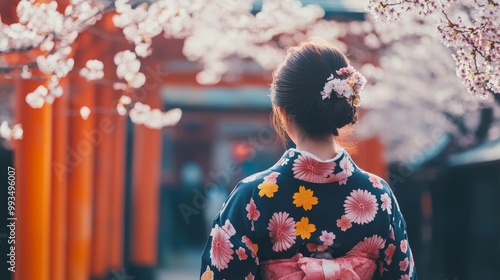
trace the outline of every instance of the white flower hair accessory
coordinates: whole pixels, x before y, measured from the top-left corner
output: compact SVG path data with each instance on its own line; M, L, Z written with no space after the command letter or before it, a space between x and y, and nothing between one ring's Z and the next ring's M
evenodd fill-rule
M364 87L367 81L365 77L351 66L350 66L339 69L335 72L341 77L336 79L332 73L327 80L322 91L321 90L322 99L330 98L332 91L336 91L335 92L339 98L341 97L345 98L350 102L352 106L359 107L361 103L361 98L359 93Z

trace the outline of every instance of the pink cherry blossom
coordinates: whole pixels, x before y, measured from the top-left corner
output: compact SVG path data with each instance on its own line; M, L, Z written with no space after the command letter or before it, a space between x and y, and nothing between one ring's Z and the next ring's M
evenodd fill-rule
M382 200L381 208L383 211L387 211L388 214L392 214L392 207L391 198L387 195L389 194L385 193L380 196L381 202Z
M237 233L236 232L236 231L233 226L229 220L228 218L225 222L225 223L222 227L222 229L229 235L227 236L232 236Z
M353 190L350 194L346 199L344 203L345 213L346 217L353 222L359 224L363 224L371 222L374 219L378 209L378 204L375 196L368 191L359 189L357 190Z
M389 228L390 234L389 232L389 236L393 241L395 238L394 230L391 224L390 226L390 230Z
M289 217L289 214L286 212L279 212L273 214L271 219L269 220L269 224L267 229L269 230L269 235L273 244L272 249L276 252L284 251L290 248L295 242L296 237L295 232L295 223L292 217Z
M402 271L406 271L409 265L409 261L408 258L403 259L405 260L399 262L400 270Z
M264 177L264 181L275 184L277 183L277 178L280 173L278 172L272 172L272 173Z
M405 238L405 240L401 240L400 243L400 248L403 253L406 253L408 249L408 242Z
M243 235L241 240L250 251L252 255L252 257L257 258L257 249L256 244L255 244L245 235Z
M379 177L374 175L370 175L369 177L369 181L373 184L373 187L381 189L383 188L383 186L381 182L381 179Z
M328 231L324 230L323 229L322 234L319 238L323 243L323 244L327 246L331 246L333 243L336 236L331 232L326 232Z
M339 219L337 219L337 227L341 228L342 231L346 231L348 229L352 227L352 224L349 218L345 215L344 215Z
M393 255L394 255L396 248L397 247L393 244L389 244L384 252L385 256L385 257L384 261L389 265L391 264Z
M247 255L244 248L240 247L236 250L236 254L238 255L239 260L246 260L248 256Z
M257 221L258 217L259 219L260 214L259 210L258 210L256 205L254 202L253 198L250 198L250 202L246 205L247 217L249 220L253 221Z
M349 159L347 158L349 157L345 157L340 161L339 165L345 173L347 177L351 176L354 169L353 165Z

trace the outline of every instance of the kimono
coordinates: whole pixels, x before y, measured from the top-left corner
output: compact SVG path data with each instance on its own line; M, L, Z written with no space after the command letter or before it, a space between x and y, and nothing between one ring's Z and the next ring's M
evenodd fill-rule
M214 219L213 224L202 258L200 276L202 280L211 279L243 280L256 279L417 279L413 258L406 231L406 224L392 190L384 180L357 167L345 150L341 150L335 158L324 161L305 151L291 149L286 151L280 160L271 168L243 179L233 190Z

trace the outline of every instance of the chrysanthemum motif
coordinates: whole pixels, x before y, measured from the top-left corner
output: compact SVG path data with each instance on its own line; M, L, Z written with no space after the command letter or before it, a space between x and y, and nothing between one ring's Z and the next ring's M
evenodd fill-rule
M269 221L268 228L270 237L273 244L272 249L276 252L284 251L290 248L295 242L296 237L295 234L295 223L293 218L289 217L289 213L285 212L274 213Z
M314 159L308 156L300 154L294 161L292 170L293 170L295 179L301 180L314 183L325 183L328 181L328 177L332 174L336 165L335 161L327 162L321 162Z
M224 269L228 268L228 264L233 258L232 253L233 255L233 244L229 241L230 235L218 225L215 225L211 232L212 240L211 244L210 257L212 265L216 267L220 271Z
M365 255L370 258L374 260L377 260L379 256L379 250L384 248L385 244L386 241L378 235L374 235L370 237L365 237L363 241L361 241L352 248L347 254L360 254Z
M345 214L347 218L354 223L360 224L364 224L373 221L378 209L378 204L375 196L366 190L357 189L359 190L353 190L344 202Z

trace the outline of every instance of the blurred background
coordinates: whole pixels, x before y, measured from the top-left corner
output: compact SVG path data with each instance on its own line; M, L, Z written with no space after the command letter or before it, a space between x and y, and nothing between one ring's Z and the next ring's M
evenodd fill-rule
M9 279L108 279L112 280L197 279L201 255L213 218L236 183L246 176L270 167L294 143L280 144L270 123L271 106L269 92L272 72L287 47L314 36L320 36L340 47L370 82L364 91L360 122L341 139L359 166L388 180L398 199L408 225L408 232L420 279L500 279L497 264L500 258L500 94L479 98L470 96L456 75L450 50L440 43L431 19L408 16L395 25L375 22L365 10L366 1L331 0L275 1L61 1L37 14L35 6L52 1L1 1L0 52L0 141L1 220L9 224L10 168L15 169L16 273L9 273L10 231L4 225L0 230L0 279ZM48 11L59 12L64 20L44 31L40 27L52 24ZM53 42L55 46L40 47L45 40ZM36 29L38 36L28 32Z

